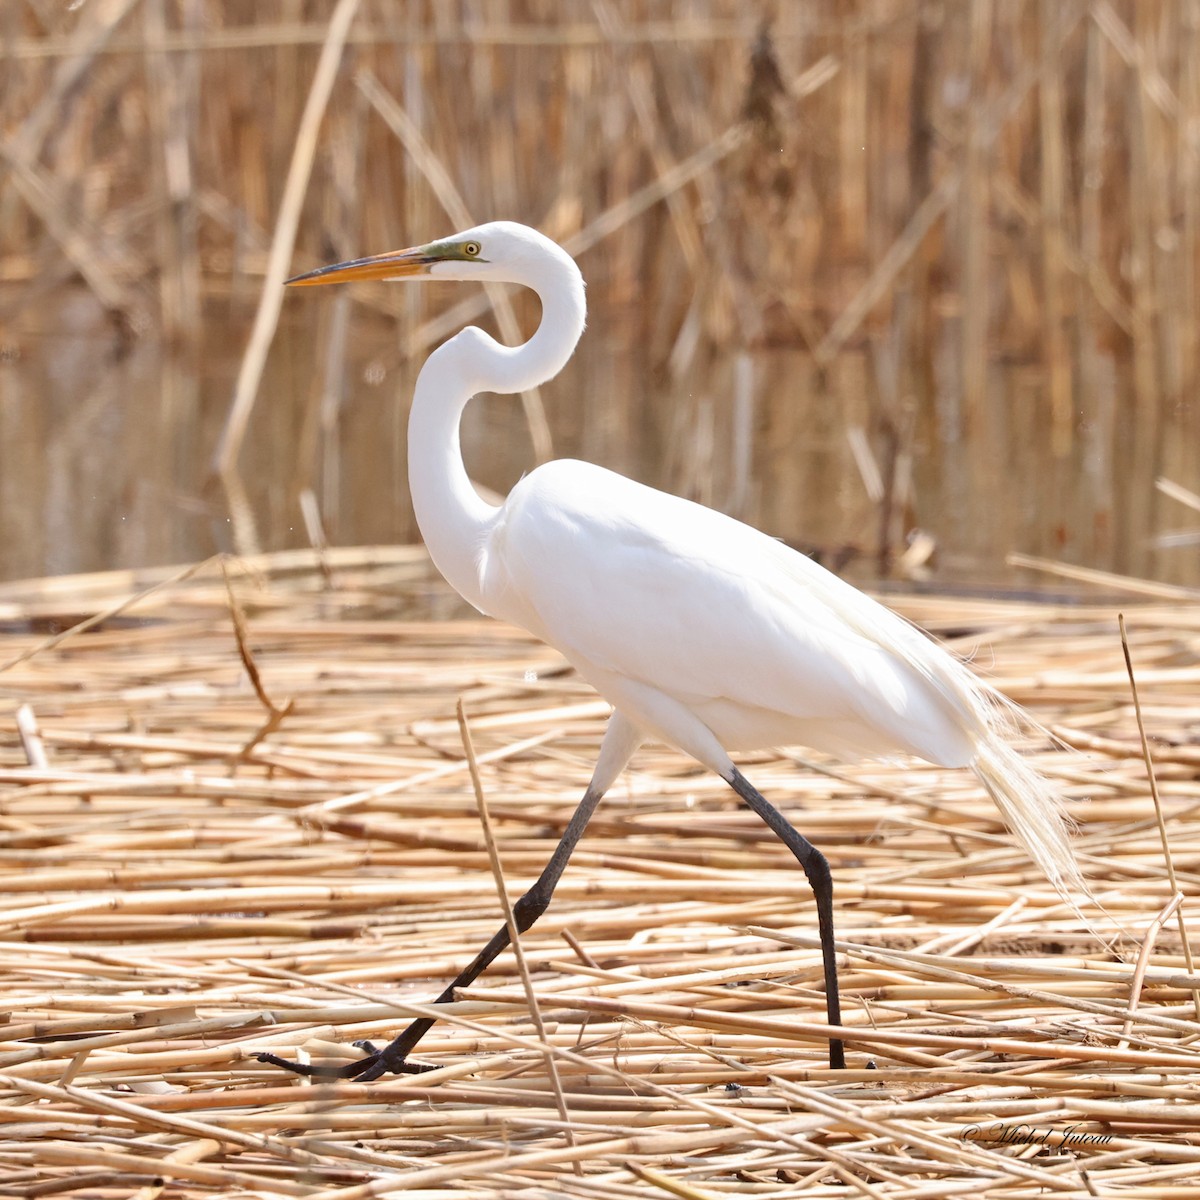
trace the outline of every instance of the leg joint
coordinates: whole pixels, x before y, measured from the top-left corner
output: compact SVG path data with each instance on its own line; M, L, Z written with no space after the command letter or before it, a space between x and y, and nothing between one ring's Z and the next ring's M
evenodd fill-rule
M518 929L521 933L526 932L548 908L553 890L542 887L540 881L518 899L513 907L514 918Z

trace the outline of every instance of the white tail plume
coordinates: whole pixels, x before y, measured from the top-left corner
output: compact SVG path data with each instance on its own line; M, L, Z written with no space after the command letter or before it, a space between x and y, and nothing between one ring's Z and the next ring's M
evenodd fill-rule
M977 740L972 768L1000 810L1010 830L1020 839L1030 856L1064 898L1077 908L1078 897L1091 895L1082 877L1069 841L1070 823L1064 812L1063 801L1050 784L992 729Z

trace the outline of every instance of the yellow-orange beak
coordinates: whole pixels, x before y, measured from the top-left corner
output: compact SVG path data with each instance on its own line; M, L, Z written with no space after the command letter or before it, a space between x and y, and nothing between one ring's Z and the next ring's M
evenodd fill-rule
M415 247L398 251L389 252L320 268L286 280L286 285L305 286L366 280L405 278L428 273L430 266L440 258L429 253L428 247Z

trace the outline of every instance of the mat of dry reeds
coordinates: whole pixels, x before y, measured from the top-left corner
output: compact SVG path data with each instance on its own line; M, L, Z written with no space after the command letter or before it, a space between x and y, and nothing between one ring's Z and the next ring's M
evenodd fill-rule
M1200 1172L1200 1024L1186 938L1197 930L1200 608L1180 600L1134 600L1125 616L1170 855L1159 832L1112 603L1039 604L928 596L893 600L1032 710L1065 745L1029 744L1029 754L1071 796L1081 859L1108 916L1090 911L1100 938L1039 878L971 777L914 763L841 765L791 753L755 755L744 769L827 854L834 868L849 1070L829 1071L813 906L802 873L720 780L667 749L648 748L605 802L542 921L520 941L534 1004L510 953L452 1005L419 1049L434 1072L366 1084L306 1082L256 1061L258 1051L348 1062L359 1039L387 1040L498 927L502 911L455 709L463 701L507 889L514 897L536 875L586 783L608 711L551 651L506 626L466 616L436 582L418 549L281 555L231 566L232 604L218 563L194 571L67 577L0 586L0 1194L31 1197L366 1196L892 1196L1193 1195Z

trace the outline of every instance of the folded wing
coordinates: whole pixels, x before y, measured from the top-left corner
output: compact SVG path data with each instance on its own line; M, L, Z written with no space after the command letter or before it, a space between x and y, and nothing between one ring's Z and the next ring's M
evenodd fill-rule
M968 670L906 622L795 551L738 521L588 464L561 460L536 470L513 490L506 506L507 517L486 548L485 579L491 612L531 628L587 674L591 667L657 688L697 714L729 749L796 743L846 756L912 753L943 765L965 765L973 759L975 738L987 725L985 692Z

